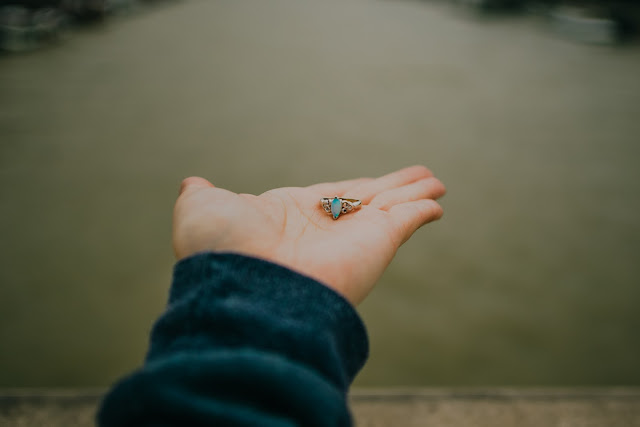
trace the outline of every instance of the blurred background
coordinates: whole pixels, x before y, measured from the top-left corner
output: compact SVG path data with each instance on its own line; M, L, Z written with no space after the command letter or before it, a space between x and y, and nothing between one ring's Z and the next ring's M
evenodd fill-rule
M359 176L377 176L414 163L428 165L448 187L444 219L421 230L404 246L368 300L358 307L371 333L371 359L355 383L359 386L436 385L640 385L640 166L640 45L636 40L637 2L568 2L356 0L192 0L136 3L124 2L0 2L0 126L0 386L105 386L142 363L152 322L164 310L173 262L170 235L172 207L182 178L198 174L231 191L259 193L278 186L298 186Z

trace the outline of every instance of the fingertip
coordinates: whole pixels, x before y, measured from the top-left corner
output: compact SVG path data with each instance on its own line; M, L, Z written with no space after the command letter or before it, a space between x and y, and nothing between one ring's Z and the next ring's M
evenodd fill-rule
M420 226L424 225L428 223L439 219L443 216L444 212L442 206L436 201L432 199L424 199L409 203L415 203L415 208L417 212L415 213L416 219L420 222Z
M197 189L208 188L212 188L215 186L210 182L203 178L195 176L191 176L186 178L182 180L179 192L180 195L184 193L185 191L193 189L193 190Z
M408 202L393 206L389 211L396 225L398 231L401 244L407 241L413 233L423 226L433 221L440 219L443 215L443 209L439 203L431 199L424 199Z
M437 178L433 178L438 182L436 184L437 188L436 192L437 194L435 198L434 196L434 199L438 199L445 196L447 194L447 190L445 185L438 179Z
M433 201L435 206L433 208L433 216L434 214L433 220L438 220L442 218L444 214L444 210L440 204L438 202L434 201Z
M402 171L413 177L417 180L423 178L432 177L433 175L432 171L424 165L414 165L404 168Z

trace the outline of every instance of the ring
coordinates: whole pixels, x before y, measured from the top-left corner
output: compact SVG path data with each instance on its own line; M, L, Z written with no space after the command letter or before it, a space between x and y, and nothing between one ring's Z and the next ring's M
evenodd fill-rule
M322 198L320 201L321 205L325 212L330 213L335 221L341 214L345 214L351 212L360 208L362 204L361 200L356 199L340 198L337 195L332 198Z

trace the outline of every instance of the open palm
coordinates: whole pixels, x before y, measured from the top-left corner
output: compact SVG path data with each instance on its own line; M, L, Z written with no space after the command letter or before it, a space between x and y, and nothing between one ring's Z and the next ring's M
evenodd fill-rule
M443 211L435 200L445 193L444 186L423 166L416 166L400 170L376 179L366 178L301 187L290 187L271 190L259 195L238 194L215 187L203 178L192 177L184 179L174 212L173 244L178 259L206 250L233 252L258 257L281 264L324 283L340 293L355 305L363 300L390 262L398 249L419 227L440 217ZM320 207L320 198L333 196L362 199L362 208L334 219Z

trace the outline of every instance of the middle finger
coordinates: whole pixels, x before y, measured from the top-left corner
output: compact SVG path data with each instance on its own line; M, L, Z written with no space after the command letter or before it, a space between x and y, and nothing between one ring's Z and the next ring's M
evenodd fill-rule
M361 184L349 190L343 197L360 199L364 205L370 203L373 198L384 191L410 184L416 181L433 176L433 174L425 166L412 166L388 174L373 180Z

